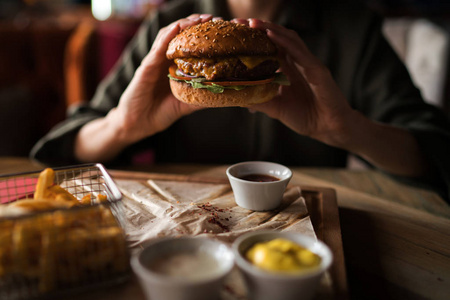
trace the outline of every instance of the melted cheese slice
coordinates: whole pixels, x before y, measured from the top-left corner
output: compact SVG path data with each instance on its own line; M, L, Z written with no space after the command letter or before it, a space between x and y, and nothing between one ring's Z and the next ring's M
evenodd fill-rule
M261 56L239 56L240 61L249 69L253 69L254 68L263 62L267 60L276 60L276 58L275 57Z

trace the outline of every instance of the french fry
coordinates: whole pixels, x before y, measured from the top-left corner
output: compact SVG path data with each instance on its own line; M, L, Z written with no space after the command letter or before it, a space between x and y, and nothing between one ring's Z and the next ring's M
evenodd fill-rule
M108 205L92 205L105 203L109 200L106 195L90 193L79 200L62 186L55 184L55 172L50 167L40 172L33 199L22 199L0 207L0 218L2 212L17 215L46 211L31 218L22 218L10 221L0 219L0 276L0 285L3 276L15 275L35 283L35 292L44 294L64 286L76 285L95 275L111 272L119 273L127 270L128 262L127 244L121 229ZM67 210L75 206L87 206L80 209Z
M39 267L40 271L39 278L39 291L43 293L50 291L54 289L56 284L56 274L55 253L56 249L55 240L57 232L57 227L51 226L47 226L46 231L42 230L41 242L41 246L39 260Z
M39 275L39 265L38 267L35 254L39 253L40 233L35 224L30 220L23 220L20 222L16 222L13 231L12 247L13 259L16 272L20 274L23 274L29 278L37 278Z
M0 245L2 245L0 248L0 277L4 276L4 275L13 270L12 253L11 249L12 235L12 229L14 225L14 221L4 220L6 221L0 222Z
M9 204L10 207L20 208L26 213L34 212L39 211L56 209L61 208L68 208L72 206L70 202L64 201L50 201L41 199L37 200L28 199L24 200L18 201Z
M98 194L96 198L96 200L99 202L97 203L102 203L107 202L107 197L106 195Z
M60 201L71 201L75 203L79 203L78 202L77 198L70 193L59 185L53 185L49 187L48 187L46 191L45 192L45 199L54 199Z
M79 204L78 199L66 190L60 186L54 184L55 176L54 170L50 168L47 168L40 173L36 186L34 196L34 200L44 201L51 202L65 202L67 203L55 205L59 208L64 207L69 208ZM50 208L53 205L49 204Z
M93 195L92 194L88 194L83 197L82 198L80 201L81 204L84 205L90 205L92 202Z
M39 176L38 181L36 185L34 196L34 199L46 199L45 195L48 188L54 184L54 180L55 176L54 170L50 168L47 168L41 172Z
M95 198L92 193L83 197L80 201L81 204L90 205L95 200L96 203L103 203L108 201L107 196L102 194L98 194Z

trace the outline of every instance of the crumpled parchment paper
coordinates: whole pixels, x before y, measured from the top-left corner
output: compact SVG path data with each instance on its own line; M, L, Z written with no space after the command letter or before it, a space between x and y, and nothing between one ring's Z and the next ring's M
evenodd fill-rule
M232 191L228 184L218 184L155 180L141 181L116 179L115 182L123 194L123 200L124 212L126 220L124 228L130 248L134 254L144 247L146 242L159 237L171 236L200 235L218 239L230 244L239 236L250 231L267 230L294 231L316 238L304 199L298 186L291 187L286 190L282 203L278 209L265 212L254 212L236 205ZM247 299L245 287L240 272L236 269L227 277L222 294L222 299Z

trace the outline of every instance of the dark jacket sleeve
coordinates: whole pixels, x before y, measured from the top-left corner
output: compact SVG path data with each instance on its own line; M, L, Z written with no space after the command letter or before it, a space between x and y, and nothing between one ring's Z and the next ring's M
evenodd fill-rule
M447 149L450 149L450 124L446 115L438 108L424 102L419 90L415 87L405 66L384 38L381 31L381 23L382 19L375 16L366 23L368 34L364 35L366 40L362 49L363 54L358 62L354 76L352 92L348 98L352 106L363 113L372 120L406 129L414 135L422 151L432 166L431 174L423 178L402 178L394 176L399 180L412 183L425 187L430 187L437 191L448 201L450 193L450 157Z
M38 141L30 153L30 157L50 165L62 165L78 163L74 154L74 140L79 130L87 123L98 118L104 117L112 108L116 107L122 94L128 85L142 60L149 51L159 29L178 19L185 17L193 11L192 5L187 2L178 2L159 11L144 21L136 35L127 47L118 62L110 73L100 84L92 100L87 104L73 109L68 115L66 120L54 127L51 131Z

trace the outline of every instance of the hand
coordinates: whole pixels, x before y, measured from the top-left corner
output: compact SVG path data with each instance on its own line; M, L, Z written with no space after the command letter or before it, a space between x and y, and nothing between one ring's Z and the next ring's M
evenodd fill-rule
M266 30L269 37L279 48L281 69L290 78L291 86L282 86L278 95L273 100L263 104L252 106L252 109L265 113L269 116L279 120L296 132L318 140L330 145L344 149L362 157L375 166L388 172L401 176L416 177L425 176L430 173L431 165L422 152L414 136L407 130L390 125L371 121L360 113L352 109L332 77L329 70L311 53L297 33L275 24L254 19L246 20L239 19L235 22L244 23L252 27Z
M262 112L273 118L277 119L293 130L300 134L311 137L332 145L339 145L343 143L346 128L350 125L350 121L353 116L353 111L328 70L309 50L298 34L279 25L254 19L246 20L236 18L235 22L244 23L251 27L266 30L269 37L279 48L281 71L287 75L290 81L290 86L281 86L279 94L272 101L254 106L250 109Z
M169 42L184 28L203 22L206 22L212 19L212 15L203 15L195 14L183 19L179 20L161 29L158 34L149 53L147 54L121 98L118 106L114 113L114 117L117 119L129 143L133 143L156 133L164 130L181 117L201 108L195 106L186 104L179 101L172 95L167 78L168 68L171 62L166 57L166 53Z
M80 162L105 162L113 159L124 149L132 144L166 129L181 117L201 108L180 102L171 94L167 73L171 62L166 59L166 53L170 40L184 28L211 20L213 16L195 14L183 19L179 20L161 29L158 34L151 49L141 63L130 83L122 95L117 108L112 109L106 117L96 119L84 125L77 134L74 147L74 155Z

